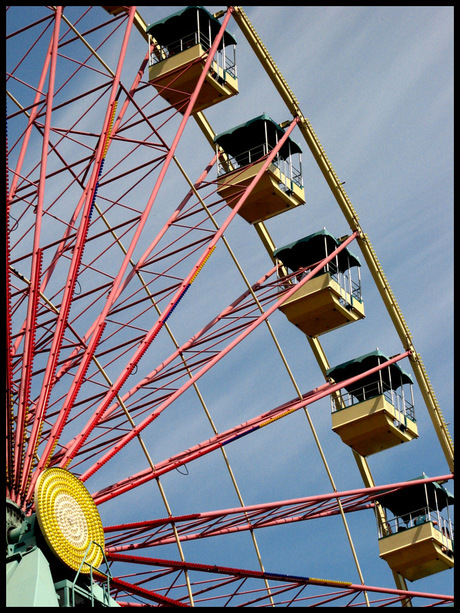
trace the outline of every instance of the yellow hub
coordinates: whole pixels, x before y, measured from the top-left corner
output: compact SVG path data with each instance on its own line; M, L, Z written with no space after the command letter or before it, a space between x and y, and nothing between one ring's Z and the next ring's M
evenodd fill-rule
M68 471L60 468L51 468L42 472L36 483L34 495L36 514L41 531L47 543L51 549L62 561L75 570L79 570L82 564L80 572L89 574L91 566L96 569L103 561L104 534L101 520L96 506L90 494L82 482Z

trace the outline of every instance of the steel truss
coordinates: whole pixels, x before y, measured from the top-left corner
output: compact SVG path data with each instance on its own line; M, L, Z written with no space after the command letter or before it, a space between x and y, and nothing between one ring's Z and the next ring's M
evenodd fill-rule
M123 42L114 72L101 59L98 46L88 48L86 58L72 59L71 48L91 37L91 28L80 33L58 6L47 18L28 25L31 31L38 26L53 28L38 87L24 107L13 96L8 104L8 122L17 124L7 201L7 481L7 495L29 514L33 512L33 489L40 471L49 466L68 467L85 482L135 438L141 440L142 431L260 325L300 287L282 285L273 266L226 308L157 363L154 369L132 379L150 354L152 343L169 329L169 320L210 258L222 244L225 231L295 126L301 130L351 227L351 234L329 257L313 265L300 283L305 283L332 258L354 240L360 245L403 343L404 351L389 362L410 357L451 470L453 446L420 358L368 238L322 148L293 95L240 7L229 7L193 95L185 98L182 115L169 107L157 112L150 89L147 103L142 78L149 57L147 52L129 89L121 81L132 25L145 35L145 25L133 6L114 18L108 15L97 26L106 33L102 46L124 26ZM373 604L388 605L413 599L429 599L431 605L452 602L451 597L348 583L185 562L180 542L372 508L381 489L404 488L407 482L375 487L364 459L359 468L365 476L366 489L189 515L107 527L107 559L124 569L135 563L146 568L133 579L122 571L112 581L115 597L135 596L140 606L150 603L184 605L193 599L195 605L211 599L226 605L360 603L356 598L374 594ZM293 114L292 121L250 185L235 196L236 205L230 212L209 175L217 161L214 155L150 244L139 253L140 241L170 165L181 169L175 153L217 46L232 14ZM149 467L93 494L98 505L228 444L341 389L348 381L335 385L328 382L281 405L155 464L149 459ZM172 543L178 544L181 561L132 556L122 552ZM89 72L92 86L76 95L56 69L58 57L69 59L68 79ZM41 161L27 164L28 146L37 132L42 140ZM55 115L79 107L83 109L65 127L54 123ZM310 342L323 370L329 365L316 338ZM270 254L274 246L263 223L256 228ZM179 125L170 147L162 132L177 120ZM212 143L212 131L200 112L194 118ZM94 126L88 118L91 106L104 109ZM146 206L136 205L140 190L149 190ZM99 315L90 322L84 317L89 308ZM74 202L71 215L63 215L68 200ZM163 575L170 583L163 589L156 588ZM128 175L134 179L127 189L122 180ZM138 163L139 151L145 151L145 161Z

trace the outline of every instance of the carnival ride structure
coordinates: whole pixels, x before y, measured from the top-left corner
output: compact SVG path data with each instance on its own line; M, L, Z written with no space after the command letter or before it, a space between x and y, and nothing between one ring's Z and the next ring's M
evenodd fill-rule
M7 358L6 381L7 445L7 594L9 606L253 606L451 603L454 597L431 589L413 589L406 581L434 581L454 565L452 506L453 443L419 353L381 265L344 188L300 104L241 6L216 11L190 6L170 14L166 6L151 25L132 7L8 7L7 16L7 221L6 244ZM239 99L243 94L238 38L229 29L237 24L253 66L268 77L273 96L285 106L282 118L262 108L248 116ZM355 355L346 354L347 337L359 338L359 326L372 316L374 292L386 309L394 335L384 353L367 346ZM307 151L334 199L343 235L327 231L321 218L311 219L305 158ZM427 415L436 444L435 465L445 469L430 477L407 461L405 474L396 480L390 457L424 443L419 414ZM347 469L346 487L338 489L311 413L328 397L332 407L318 429ZM342 359L331 366L324 347L335 334ZM376 485L367 456L389 467L385 479ZM375 564L385 584L369 584L365 573ZM214 131L203 110L218 118L219 132ZM277 249L269 226L285 236ZM359 549L365 549L366 565L359 564ZM248 274L235 251L245 254ZM333 569L320 579L314 569Z

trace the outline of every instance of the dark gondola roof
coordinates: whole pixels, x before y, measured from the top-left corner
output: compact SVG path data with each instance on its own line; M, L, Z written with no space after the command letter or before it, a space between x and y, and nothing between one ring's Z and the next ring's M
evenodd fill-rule
M211 26L211 35L213 40L221 27L221 23L206 9L201 6L189 6L148 26L147 33L152 35L160 44L166 47L172 43L196 31L197 29L197 21L196 17L197 11L200 21L200 25L206 23L206 27L202 29L203 33L208 35L208 22ZM219 46L220 50L225 43L225 46L236 44L236 40L233 35L225 31Z
M328 255L340 245L340 241L337 239L325 229L317 232L295 241L274 251L274 257L278 259L293 272L299 269L316 263ZM342 272L352 266L361 266L360 262L358 258L345 247L338 255L338 269Z
M363 355L328 369L325 376L332 378L337 383L358 375L390 359L378 350L374 351ZM394 390L406 383L412 383L412 378L396 363L394 363L373 374L369 375L350 385L345 387L347 391L353 394L365 386L382 380L388 387Z
M284 129L267 115L263 114L236 126L216 136L214 140L227 154L235 157L266 142L266 137L271 148L275 146L285 133ZM285 159L295 153L301 153L301 149L299 145L289 137L280 150L279 155Z
M428 506L431 510L442 509L454 503L454 496L438 482L417 483L417 480L424 479L428 477L424 474L414 479L414 485L409 486L395 492L385 493L381 494L377 499L380 504L391 511L396 516L402 516L411 513L416 515L419 510L421 515L424 513L424 509Z

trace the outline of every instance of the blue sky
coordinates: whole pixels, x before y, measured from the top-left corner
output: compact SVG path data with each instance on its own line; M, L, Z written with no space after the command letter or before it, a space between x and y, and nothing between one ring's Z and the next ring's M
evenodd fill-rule
M447 423L453 422L453 7L252 6L243 8L277 64L314 129L358 213L363 230L367 232L412 333L416 349L421 355ZM327 493L331 488L304 415L300 412L227 447L229 458L246 504ZM296 396L263 325L202 380L199 385L220 431ZM339 518L312 521L256 534L266 570L359 583ZM280 124L291 117L235 22L228 26L237 39L239 95L204 112L216 134L265 112ZM325 227L338 237L350 230L298 129L292 135L301 146L306 205L266 222L277 248ZM389 356L403 349L361 256L365 320L330 333L320 339L332 366L378 348ZM376 484L404 481L425 472L429 477L449 472L421 397L415 389L415 405L420 439L368 459ZM174 514L237 506L220 455L212 454L188 466L188 475L169 473L163 482ZM196 415L197 401L188 393L144 434L157 462L210 436L208 428ZM181 303L187 324L213 316L221 303L237 296L235 274L227 258L218 251L205 267L206 275ZM351 453L331 430L329 398L312 405L309 410L339 491L363 486ZM303 393L324 382L305 337L280 314L276 312L270 321ZM393 586L390 570L378 556L376 524L371 511L347 517L367 585ZM187 560L258 568L248 538L230 537L222 545L217 538L184 547ZM252 283L270 268L270 261L253 228L237 217L225 234ZM106 524L127 519L134 521L165 514L151 484L100 511ZM190 176L196 178L213 153L190 120L176 154ZM417 590L452 594L453 573L445 572L410 585ZM145 21L150 24L182 7L139 7ZM174 179L167 179L158 199L166 205L176 197ZM177 316L170 319L181 336L190 328ZM143 41L135 41L132 49L144 53ZM137 470L138 451L128 451ZM224 8L210 5L210 13ZM401 366L410 372L407 359Z

